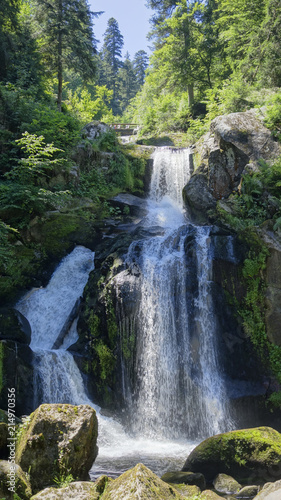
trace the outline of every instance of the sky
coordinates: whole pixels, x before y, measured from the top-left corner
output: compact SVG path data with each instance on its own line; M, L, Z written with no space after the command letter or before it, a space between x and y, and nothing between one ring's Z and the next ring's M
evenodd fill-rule
M93 18L94 26L94 32L96 39L100 40L101 44L98 44L98 50L100 50L103 39L103 35L106 29L109 18L113 17L118 23L120 32L124 37L123 57L128 50L132 60L137 51L144 50L150 55L149 47L150 43L146 38L147 33L150 31L149 19L151 18L153 12L145 6L146 0L88 0L92 12L104 11L104 13L97 18Z

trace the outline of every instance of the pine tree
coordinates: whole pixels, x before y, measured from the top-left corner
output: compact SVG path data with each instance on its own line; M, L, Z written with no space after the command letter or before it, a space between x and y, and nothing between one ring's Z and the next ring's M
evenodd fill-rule
M96 41L93 34L92 27L92 17L100 14L90 12L87 0L36 0L36 18L41 27L40 38L40 43L45 59L46 64L52 71L56 70L58 85L58 108L61 112L62 100L62 95L63 73L64 68L73 69L82 76L84 81L92 79L96 76L97 64L95 56L95 47Z
M143 50L140 50L135 54L133 62L133 65L137 81L139 88L143 86L145 78L145 72L148 66L148 57L147 53Z
M101 53L101 66L100 85L106 85L113 93L112 108L115 115L120 111L118 101L118 86L117 82L118 76L118 72L122 65L121 56L122 58L122 49L124 44L122 35L120 32L118 24L114 18L109 18L108 25L104 35L104 42Z
M136 94L138 90L138 85L136 76L133 65L131 61L128 53L126 53L124 62L118 73L118 98L120 111L123 113L127 107L130 101Z

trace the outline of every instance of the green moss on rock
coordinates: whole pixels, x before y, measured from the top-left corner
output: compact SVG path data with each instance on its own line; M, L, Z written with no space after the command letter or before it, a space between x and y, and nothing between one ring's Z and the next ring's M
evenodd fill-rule
M31 500L95 500L99 500L106 485L109 479L105 476L103 476L94 483L92 482L72 482L67 486L60 488L56 488L52 487L44 489L37 494L32 496Z
M222 473L228 474L240 481L247 478L256 482L256 480L260 482L275 479L281 478L281 434L269 427L261 427L257 428L233 431L208 438L195 448L191 453L184 464L183 471L202 472L208 481L212 481L217 474Z
M183 499L182 495L171 486L162 481L162 480L146 467L142 464L137 464L134 468L127 471L118 478L111 482L106 489L102 497L102 500L134 500L138 498L140 499L155 500L181 500Z
M28 424L22 432L17 445L16 460L21 466L23 470L29 473L32 488L35 492L51 484L55 477L59 478L70 474L76 479L86 479L90 468L97 455L97 421L95 410L87 405L74 406L66 404L43 404L31 416Z

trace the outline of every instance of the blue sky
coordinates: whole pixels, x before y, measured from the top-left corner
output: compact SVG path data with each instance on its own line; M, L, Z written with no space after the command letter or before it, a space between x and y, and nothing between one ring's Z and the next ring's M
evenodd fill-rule
M149 46L150 42L145 38L150 29L149 20L152 15L152 11L145 6L146 0L89 0L91 10L95 12L104 11L104 14L94 19L94 29L95 37L102 42L103 35L107 27L107 23L110 17L116 18L120 31L124 38L123 56L128 50L132 60L137 50L146 50L149 54ZM101 44L99 44L97 49L101 49Z

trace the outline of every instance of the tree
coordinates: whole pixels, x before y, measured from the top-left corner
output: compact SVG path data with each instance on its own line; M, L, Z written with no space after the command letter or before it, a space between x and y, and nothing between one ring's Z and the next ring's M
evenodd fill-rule
M95 56L96 51L95 47L96 41L93 34L92 27L92 17L101 14L91 12L86 0L36 0L36 18L41 28L39 35L39 42L47 65L51 71L55 70L57 74L58 90L58 98L57 100L58 108L61 112L62 100L63 72L63 68L74 69L82 76L84 81L92 80L96 77L97 63Z
M143 50L140 50L135 54L133 62L133 65L137 81L139 88L143 86L145 78L145 72L148 66L148 57L147 53Z
M12 52L13 40L14 31L18 23L19 4L19 0L1 0L0 5L0 80L2 81L6 79L8 68L9 58Z
M117 94L117 78L118 72L122 65L121 56L122 58L122 49L124 44L122 35L120 32L118 24L114 18L109 18L108 25L104 35L104 42L101 53L101 68L100 85L105 85L113 91L112 107L114 114L117 114L119 110Z
M119 69L118 76L118 94L119 106L122 113L124 112L128 105L130 101L136 94L138 90L138 85L136 76L132 62L130 60L128 52L125 56L125 60L122 65L123 66Z

